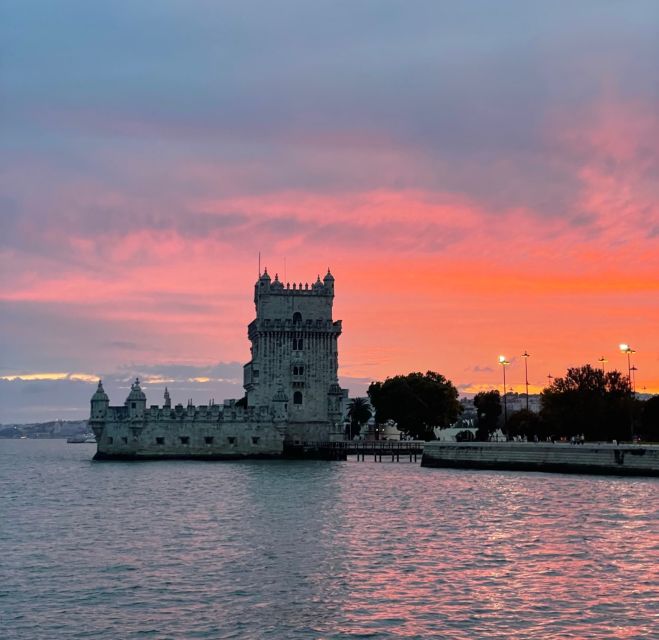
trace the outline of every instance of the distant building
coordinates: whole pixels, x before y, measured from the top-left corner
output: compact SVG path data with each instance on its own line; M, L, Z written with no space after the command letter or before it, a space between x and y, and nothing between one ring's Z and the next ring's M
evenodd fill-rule
M329 270L322 281L319 276L312 285L284 284L276 277L272 280L266 270L258 279L254 292L256 318L248 325L248 336L251 342L251 360L244 367L245 398L200 406L178 404L172 408L169 394L166 388L163 406L152 405L147 408L146 397L136 379L123 406L111 406L100 382L91 402L90 424L98 441L97 458L204 457L226 458L282 455L284 446L339 439L343 438L343 418L348 394L338 385L338 338L341 333L341 321L333 321L332 314L335 281Z
M520 393L508 392L505 397L508 415L521 410L526 410L526 394ZM528 410L534 413L539 413L541 409L541 394L529 394L528 401ZM501 402L503 407L504 400L502 396Z

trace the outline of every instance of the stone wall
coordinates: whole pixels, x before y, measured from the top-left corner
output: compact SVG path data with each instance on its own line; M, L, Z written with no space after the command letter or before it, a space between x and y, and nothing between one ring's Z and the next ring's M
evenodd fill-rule
M266 457L281 456L283 449L283 437L273 426L256 424L205 422L201 421L191 422L185 421L171 422L133 423L127 422L110 422L94 429L97 439L97 450L96 459L111 459L198 458L219 459Z
M421 465L428 467L442 467L560 472L599 474L659 476L659 446L596 444L577 445L542 443L462 443L430 442L425 445Z

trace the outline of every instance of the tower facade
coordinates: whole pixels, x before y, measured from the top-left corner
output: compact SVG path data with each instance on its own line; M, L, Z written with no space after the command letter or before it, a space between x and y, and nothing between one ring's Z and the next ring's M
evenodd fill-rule
M320 276L313 284L281 283L276 275L273 281L266 270L256 282L254 296L256 317L248 326L252 359L244 367L244 384L248 407L258 415L269 414L277 422L285 423L285 435L288 440L299 441L328 438L335 432L340 432L342 390L338 384L338 338L341 333L341 321L333 321L334 278L329 271L321 282Z

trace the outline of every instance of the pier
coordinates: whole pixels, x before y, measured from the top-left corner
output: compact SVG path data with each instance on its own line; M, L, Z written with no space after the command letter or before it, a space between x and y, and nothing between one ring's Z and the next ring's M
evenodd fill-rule
M285 447L285 457L294 458L305 458L335 460L346 460L349 455L356 455L358 461L365 461L367 457L372 456L374 462L381 462L390 458L392 462L400 462L401 457L415 463L423 453L423 448L426 443L422 441L396 441L380 440L378 441L344 441L310 442L298 445L289 445Z

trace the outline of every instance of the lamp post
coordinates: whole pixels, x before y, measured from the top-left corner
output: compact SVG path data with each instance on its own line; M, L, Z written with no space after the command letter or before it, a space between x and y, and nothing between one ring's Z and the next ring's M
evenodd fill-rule
M630 386L630 390L631 388L634 395L636 390L633 388L632 373L631 358L631 354L636 352L626 343L621 343L619 346L621 352L626 353L628 362L628 378Z
M603 374L605 371L605 366L603 365L609 361L603 356L597 360L600 364L602 369Z
M626 343L619 343L619 350L627 355L628 365L628 377L630 388L632 392L632 402L630 405L630 431L632 444L634 441L634 409L635 389L632 379L632 375L631 354L636 352Z
M524 359L525 365L525 375L526 397L526 407L527 413L529 410L529 394L528 371L528 359L530 356L526 350L522 355Z
M504 429L506 432L506 438L507 436L507 405L506 392L507 394L506 385L506 376L505 371L510 362L506 360L505 356L501 355L499 357L499 363L502 367L503 373L503 389L504 411Z

